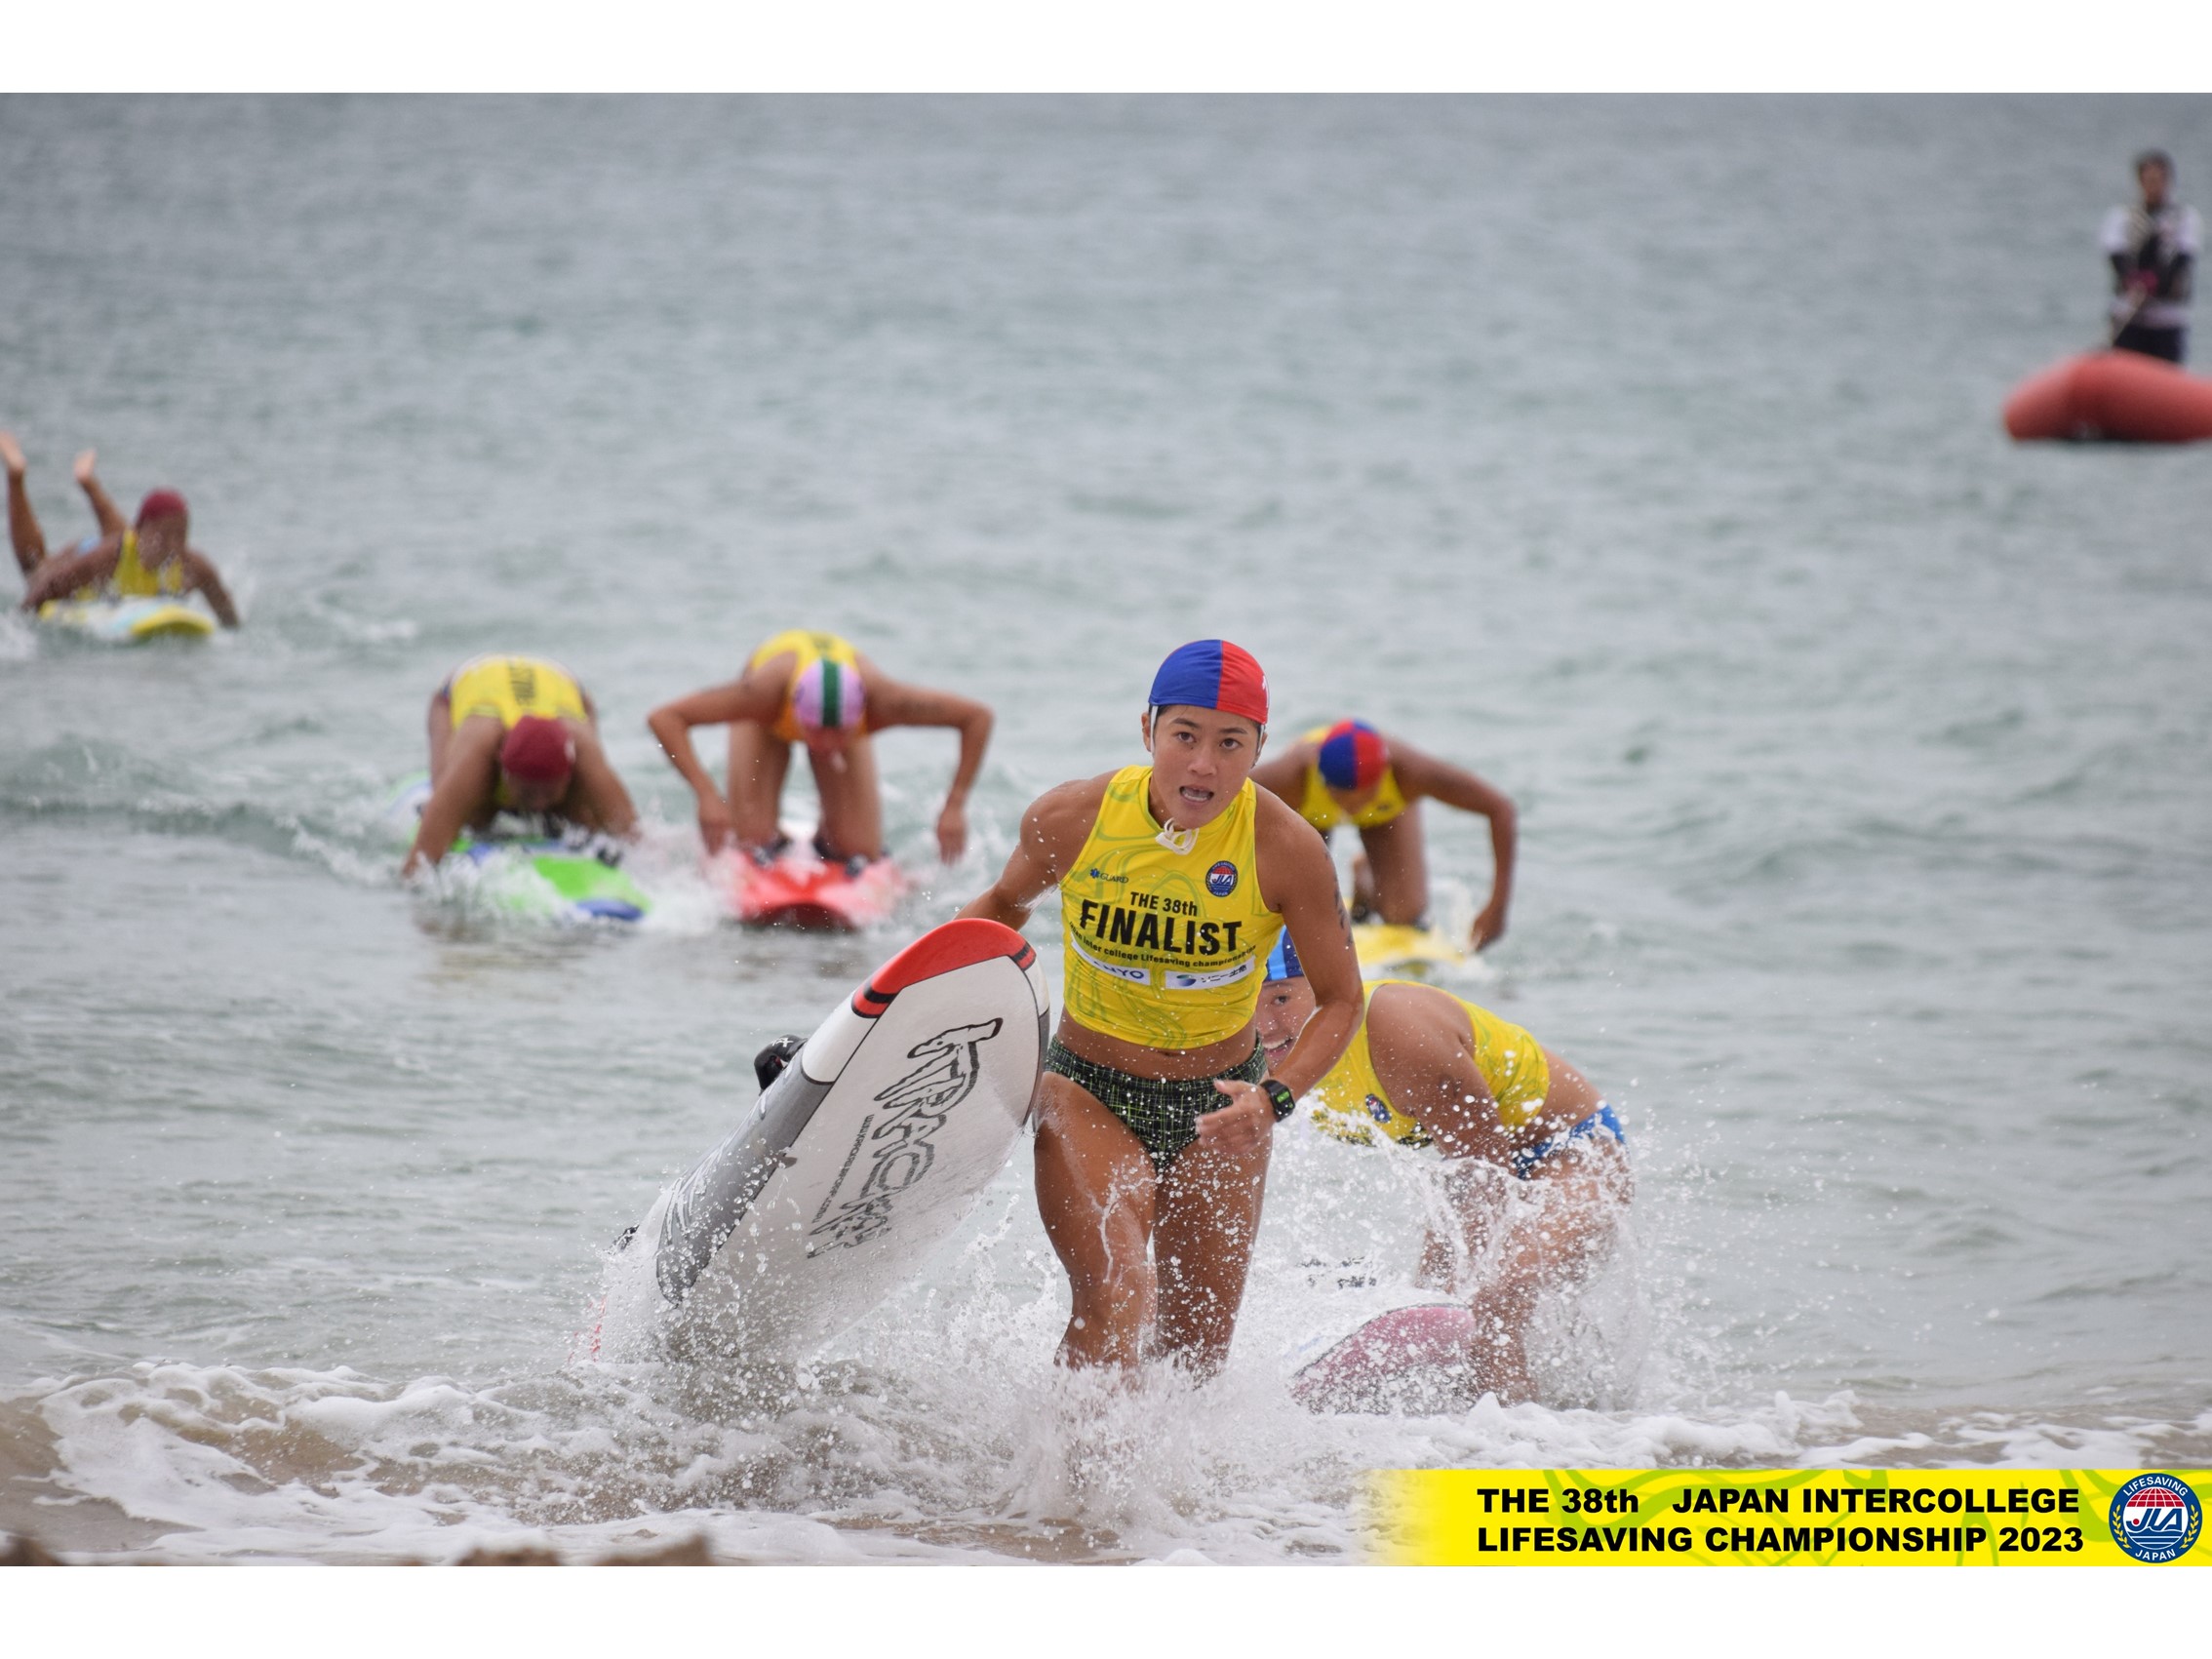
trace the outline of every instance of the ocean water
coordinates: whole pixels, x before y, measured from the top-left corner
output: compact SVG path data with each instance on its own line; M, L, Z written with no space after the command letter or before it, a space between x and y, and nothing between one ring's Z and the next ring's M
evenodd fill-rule
M2175 151L2185 196L2212 164L2205 99L122 101L0 99L3 392L52 540L88 528L67 462L90 444L118 498L175 483L248 614L235 638L120 653L0 626L0 1522L89 1558L430 1560L525 1540L579 1555L699 1534L741 1560L1359 1560L1364 1470L1404 1464L2199 1464L2212 1457L2212 452L2012 447L1995 415L2013 381L2100 336L2099 222L2144 143ZM1036 791L1131 760L1144 685L1163 651L1201 632L1240 639L1269 667L1283 731L1353 711L1479 770L1521 803L1524 852L1511 930L1465 987L1583 1066L1622 1109L1640 1182L1632 1240L1588 1296L1552 1314L1545 1402L1429 1415L1312 1416L1288 1401L1284 1357L1404 1289L1427 1179L1418 1164L1284 1132L1238 1348L1219 1382L1111 1391L1049 1364L1065 1302L1018 1154L956 1242L809 1367L749 1379L574 1363L608 1244L750 1103L753 1049L816 1020L878 961L978 889ZM642 717L796 623L843 629L893 673L985 697L1001 717L964 866L936 871L928 830L951 741L904 732L882 744L893 843L926 890L881 934L844 940L747 935L716 921L681 787ZM505 918L463 885L403 889L376 810L421 757L423 702L454 662L487 649L551 652L583 676L649 827L633 868L660 904L643 927L566 929ZM1488 880L1481 826L1430 813L1442 909L1467 915Z

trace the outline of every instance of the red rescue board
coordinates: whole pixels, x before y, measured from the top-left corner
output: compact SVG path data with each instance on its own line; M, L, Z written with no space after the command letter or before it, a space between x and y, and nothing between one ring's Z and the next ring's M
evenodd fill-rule
M845 864L825 862L809 848L787 849L765 865L740 854L719 859L715 878L731 915L747 926L824 931L856 931L887 921L912 885L890 858L876 859L851 872Z

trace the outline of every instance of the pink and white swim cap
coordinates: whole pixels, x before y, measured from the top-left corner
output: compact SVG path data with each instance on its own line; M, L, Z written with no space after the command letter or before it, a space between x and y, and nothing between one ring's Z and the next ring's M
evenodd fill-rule
M849 666L825 657L810 662L799 675L792 691L792 709L802 729L858 731L864 726L865 689L860 675Z

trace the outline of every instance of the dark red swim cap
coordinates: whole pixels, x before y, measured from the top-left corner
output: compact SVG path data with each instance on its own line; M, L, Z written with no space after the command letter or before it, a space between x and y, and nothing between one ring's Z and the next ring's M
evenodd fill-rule
M188 510L182 494L173 490L161 489L150 493L143 497L136 521L137 528L142 528L152 521L164 517L188 517Z
M543 717L525 716L507 732L499 751L499 764L508 776L527 781L557 781L568 776L573 768L575 750L573 735L560 721Z

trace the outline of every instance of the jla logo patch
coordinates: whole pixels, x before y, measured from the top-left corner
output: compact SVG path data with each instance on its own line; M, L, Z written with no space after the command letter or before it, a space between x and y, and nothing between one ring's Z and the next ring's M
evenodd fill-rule
M925 1177L935 1159L934 1138L956 1107L973 1091L979 1075L977 1048L1000 1034L1004 1021L996 1020L950 1029L921 1043L907 1052L922 1064L875 1096L882 1110L866 1119L837 1183L817 1213L810 1235L833 1247L853 1247L869 1241L892 1225L897 1198ZM861 1174L857 1187L840 1204L856 1169Z
M2201 1528L2201 1509L2194 1491L2175 1475L2154 1472L2138 1476L2118 1488L2108 1514L2113 1540L2137 1560L2153 1563L2175 1560L2192 1549Z
M1238 883L1239 873L1234 861L1220 860L1213 864L1206 873L1205 884L1209 892L1216 897L1225 897L1233 892Z

